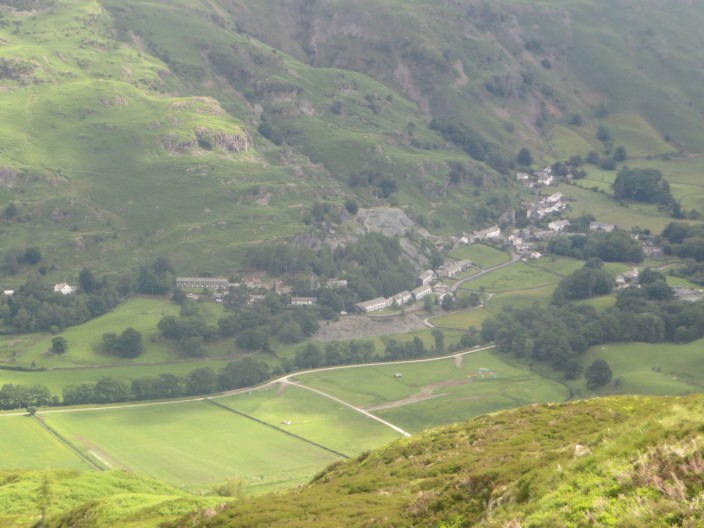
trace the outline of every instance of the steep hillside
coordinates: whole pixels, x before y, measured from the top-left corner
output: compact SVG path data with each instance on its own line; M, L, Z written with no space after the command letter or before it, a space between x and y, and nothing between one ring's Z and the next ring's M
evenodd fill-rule
M443 118L463 123L486 138L515 144L523 141L539 145L541 139L550 140L554 125L568 123L594 130L596 121L610 114L638 114L663 137L667 136L674 146L699 151L703 148L701 119L704 108L704 92L701 86L702 55L693 51L701 47L697 30L704 18L704 9L690 2L628 1L509 1L487 2L482 0L395 2L383 0L360 0L352 4L338 0L298 1L267 0L254 4L241 0L220 0L236 15L240 29L313 65L342 68L364 73L407 95L428 117ZM572 118L580 113L583 125Z
M629 527L680 526L693 527L701 525L704 484L703 418L704 400L703 396L676 398L629 397L598 399L558 405L535 406L484 417L461 424L430 430L415 437L397 441L386 448L362 455L355 461L334 464L317 476L311 484L286 494L265 496L235 503L215 517L199 514L189 515L172 526L191 524L204 527L275 526L446 526L526 527L531 526L618 526Z
M545 161L610 148L595 138L601 124L635 156L704 150L704 90L699 80L702 62L698 30L704 20L704 9L689 2L524 1L400 2L385 0L282 1L278 0L144 1L6 0L0 2L0 117L6 125L0 136L0 200L11 207L0 219L3 257L33 246L43 248L43 272L58 279L89 263L97 271L122 270L158 255L169 255L181 273L230 273L238 270L243 246L311 232L303 240L313 245L324 239L348 240L346 197L366 208L397 206L439 236L493 223L518 198L509 181L517 150L526 146ZM331 218L311 224L308 213L316 202L332 206ZM1 271L10 282L19 282L32 270L3 265Z
M44 250L44 269L62 276L88 262L97 269L120 269L159 254L169 254L179 268L193 272L229 272L236 269L243 244L290 236L310 228L304 224L305 213L317 201L341 205L347 195L355 196L365 205L414 204L426 210L428 195L450 208L443 216L454 220L453 230L474 220L467 210L482 208L486 197L472 194L477 185L468 183L448 200L446 181L450 163L464 165L479 188L490 189L499 181L496 173L453 149L417 118L415 105L384 86L358 73L312 68L238 32L219 16L218 7L196 7L190 2L105 4L67 0L8 1L0 3L1 23L0 115L5 123L0 154L0 197L16 209L2 218L4 253L36 245ZM409 145L409 122L418 146ZM351 177L357 177L357 189L346 186Z

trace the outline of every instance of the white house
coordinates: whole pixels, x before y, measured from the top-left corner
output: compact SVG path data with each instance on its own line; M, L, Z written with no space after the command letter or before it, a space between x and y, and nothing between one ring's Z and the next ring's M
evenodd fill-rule
M569 220L563 219L565 220L557 220L549 223L548 226L549 229L556 232L559 232L563 230L568 226L570 225L570 224Z
M419 286L425 285L429 283L433 278L435 273L431 270L426 270L425 272L420 275L416 277L416 285Z
M225 278L203 277L176 277L176 286L180 288L206 288L215 290L220 289L227 290L229 287L229 281Z
M432 293L432 289L430 285L423 285L411 291L412 296L416 301Z
M317 304L317 298L313 297L291 297L291 304L294 305L313 305Z
M66 283L59 283L54 285L54 292L64 294L62 295L67 295L75 293L76 287L71 286Z
M562 195L563 196L561 192L556 192L546 198L546 201L553 204L558 202L562 199Z
M375 311L382 310L390 306L390 300L385 298L382 297L355 304L355 306L360 312L367 313Z
M392 306L395 302L399 306L406 304L412 300L412 295L410 291L405 290L389 298L390 303Z
M611 224L595 222L591 222L589 226L589 229L593 231L612 232L615 228L615 226Z

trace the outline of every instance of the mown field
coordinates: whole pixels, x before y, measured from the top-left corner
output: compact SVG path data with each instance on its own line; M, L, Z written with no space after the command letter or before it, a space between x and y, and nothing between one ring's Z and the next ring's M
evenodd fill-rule
M40 469L44 468L88 470L93 467L45 429L36 419L28 416L0 416L0 454L0 458L3 469Z
M474 264L484 269L494 267L510 260L509 255L505 252L483 244L471 244L471 245L459 247L452 250L449 254L450 257L460 260L464 259L468 259Z
M325 450L204 401L195 401L160 405L101 409L97 411L46 413L42 415L47 423L90 457L109 467L130 470L193 490L201 490L214 483L235 477L241 479L247 490L260 492L286 488L306 481L323 466L341 458Z
M330 448L351 457L356 456L365 450L377 447L400 437L395 431L345 406L305 389L290 385L286 386L274 385L263 389L215 399L216 401L312 441ZM290 425L281 425L281 421L291 421Z
M411 432L417 432L432 426L463 420L499 409L547 401L563 401L569 397L569 390L562 385L532 373L525 367L511 365L497 353L490 351L481 351L463 356L461 363L449 358L428 362L399 365L381 365L299 375L295 377L301 384L312 387L371 411L383 418ZM496 379L485 374L485 379L472 375L481 369L487 369L496 373Z
M520 289L535 288L557 283L562 279L562 275L548 270L542 267L536 267L531 264L522 262L517 262L506 267L491 272L463 284L460 289L474 291L503 292Z
M534 303L545 304L549 303L555 285L549 285L541 287L522 290L513 290L493 295L487 302L484 308L480 307L438 316L431 319L432 324L442 329L451 329L466 330L471 327L480 328L483 321L488 318L493 317L505 307L525 307L530 306Z

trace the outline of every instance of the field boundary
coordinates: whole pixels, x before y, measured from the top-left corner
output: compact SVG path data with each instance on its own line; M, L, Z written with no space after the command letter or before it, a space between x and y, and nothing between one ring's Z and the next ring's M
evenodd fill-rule
M204 401L211 404L228 411L273 429L279 432L307 443L336 455L345 459L349 459L351 457L333 449L291 432L264 421L260 419L207 398L202 401Z
M34 415L33 418L39 423L41 427L58 440L62 444L77 455L95 469L99 471L105 471L107 468L97 463L57 431L45 422L41 417Z

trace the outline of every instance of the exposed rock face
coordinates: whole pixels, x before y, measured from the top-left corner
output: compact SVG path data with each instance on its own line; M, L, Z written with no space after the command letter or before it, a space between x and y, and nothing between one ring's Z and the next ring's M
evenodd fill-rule
M16 180L18 175L18 173L14 168L10 167L0 167L0 187L12 187Z
M251 147L251 139L245 134L227 134L223 132L211 132L204 127L200 127L195 130L195 133L198 143L207 145L210 149L223 151L231 153L240 153L245 151Z
M366 232L379 232L386 236L403 236L416 225L401 209L391 208L377 208L375 209L359 209L355 219L357 223L363 227Z
M221 131L213 132L203 127L195 128L193 137L184 137L172 132L164 135L160 137L159 142L160 147L172 154L180 155L193 153L199 147L205 150L236 154L244 152L251 147L251 140L247 134L243 133L237 133L229 134Z

